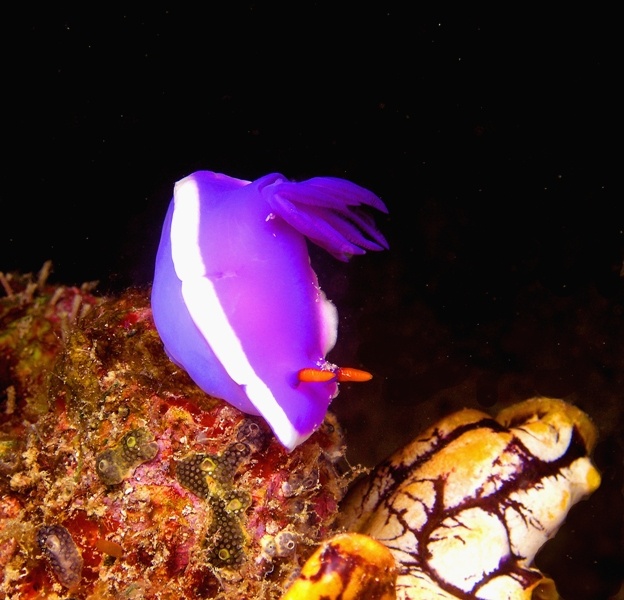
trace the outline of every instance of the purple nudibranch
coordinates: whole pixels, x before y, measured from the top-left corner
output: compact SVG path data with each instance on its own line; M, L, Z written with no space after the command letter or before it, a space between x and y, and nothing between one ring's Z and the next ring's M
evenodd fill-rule
M276 173L251 182L208 171L198 171L177 182L164 225L156 262L152 294L153 318L168 355L208 394L221 398L246 413L263 416L283 445L290 451L310 436L322 423L329 404L339 391L337 381L301 381L297 374L303 369L336 370L325 358L336 342L337 331L337 310L321 290L307 252L306 237L343 262L356 254L387 249L388 244L363 206L387 213L386 205L374 193L346 180L329 177L318 177L295 183Z

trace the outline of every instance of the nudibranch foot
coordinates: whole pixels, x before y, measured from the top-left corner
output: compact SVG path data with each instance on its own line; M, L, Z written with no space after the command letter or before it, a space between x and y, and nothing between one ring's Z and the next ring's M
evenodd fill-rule
M206 393L225 400L246 413L263 416L281 443L290 451L310 436L322 423L330 402L337 395L341 372L326 379L300 380L296 374L328 365L325 358L336 342L338 317L335 306L324 296L310 262L306 238L344 262L354 255L389 247L366 210L388 211L381 199L371 192L349 181L330 177L318 177L297 183L288 181L277 172L250 182L207 171L198 171L177 182L165 221L158 251L152 291L152 308L154 321L170 359L185 370ZM354 371L344 370L344 379L351 381L367 379Z

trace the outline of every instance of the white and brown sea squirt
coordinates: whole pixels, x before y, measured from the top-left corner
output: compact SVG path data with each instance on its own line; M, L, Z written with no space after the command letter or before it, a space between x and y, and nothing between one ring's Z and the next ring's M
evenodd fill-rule
M561 400L539 397L509 407L494 418L480 411L467 409L452 414L438 422L384 462L350 491L344 502L339 518L340 525L349 531L365 534L384 545L393 555L397 572L388 568L386 577L396 579L396 598L403 600L422 598L500 600L559 599L554 582L532 566L537 551L559 529L572 505L597 490L601 477L589 458L596 441L596 430L587 415L577 408ZM305 569L289 592L314 580L316 576ZM366 597L366 589L362 586L357 597ZM288 600L300 597L286 594Z

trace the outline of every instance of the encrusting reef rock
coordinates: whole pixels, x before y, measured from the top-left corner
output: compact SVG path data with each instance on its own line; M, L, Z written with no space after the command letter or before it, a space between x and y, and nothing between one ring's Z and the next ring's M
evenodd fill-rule
M557 531L571 506L600 486L600 475L589 458L596 441L596 427L581 410L560 400L540 397L510 406L495 417L469 408L446 416L362 478L367 469L347 465L343 436L335 417L330 412L319 430L292 452L287 452L261 418L245 415L221 400L206 395L166 356L152 320L148 290L130 289L115 297L96 296L92 286L70 287L47 285L48 263L38 276L0 273L4 293L0 305L0 598L10 600L37 598L86 600L128 598L164 599L219 598L282 600L418 599L428 597L480 599L510 598L526 600L559 598L554 582L534 568L533 559L540 546Z
M5 294L0 300L0 540L0 598L76 598L278 598L320 540L329 536L338 505L356 471L343 467L344 444L339 426L331 415L307 443L288 454L275 439L261 418L249 417L220 400L207 396L167 358L152 322L148 291L133 289L113 298L95 296L89 284L79 288L47 285L48 264L39 276L10 274L1 276Z

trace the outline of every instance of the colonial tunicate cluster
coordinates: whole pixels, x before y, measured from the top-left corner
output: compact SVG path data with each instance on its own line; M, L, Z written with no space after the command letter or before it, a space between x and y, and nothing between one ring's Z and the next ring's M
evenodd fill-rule
M140 427L125 434L116 445L100 453L96 458L96 470L101 480L108 485L117 484L131 476L137 466L154 458L158 452L158 445L154 440L153 434L146 427Z
M195 453L188 456L184 459L176 462L175 467L176 477L180 484L197 496L204 499L208 499L211 494L211 487L208 483L212 480L207 476L215 470L216 464L212 458L206 454L200 453Z
M201 598L258 598L277 600L316 544L333 532L331 524L352 474L343 472L344 439L334 415L330 414L308 442L287 453L260 417L246 418L222 400L205 395L166 355L154 326L146 289L124 290L119 296L93 297L86 288L46 286L29 277L0 275L0 538L0 598L27 600L166 598L185 600ZM193 453L201 453L207 490L197 497L176 479L175 464ZM277 539L280 556L269 562L262 553L261 539L267 533ZM296 549L290 532L296 534Z
M291 556L296 550L298 543L298 537L294 532L287 530L279 531L274 537L275 549L275 555L278 557L282 557Z
M210 563L217 567L226 566L230 567L238 565L244 560L244 552L245 538L241 522L241 516L251 503L251 498L247 492L233 490L224 497L214 496L209 499L212 515L211 523L207 533L207 539L209 547L208 557Z
M175 463L176 478L182 486L209 503L211 510L211 521L207 533L208 557L211 564L218 567L233 567L239 565L244 559L244 547L246 542L241 519L245 511L251 504L251 497L248 492L232 487L234 476L242 464L246 462L252 454L264 447L265 435L256 423L249 419L245 419L236 433L236 441L231 444L219 455L213 455L202 453L194 453Z
M175 463L176 476L181 485L188 489L199 497L206 499L215 494L219 494L222 487L228 487L240 465L244 463L252 453L260 449L264 440L264 436L257 424L246 419L237 432L237 441L230 445L219 455L213 455L202 453L193 453Z
M69 531L63 525L43 525L37 532L37 543L48 560L53 572L60 584L68 588L72 588L78 585L82 576L83 558Z

